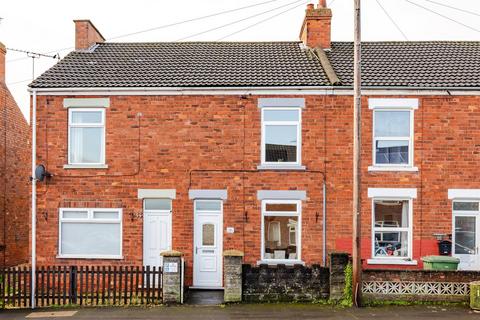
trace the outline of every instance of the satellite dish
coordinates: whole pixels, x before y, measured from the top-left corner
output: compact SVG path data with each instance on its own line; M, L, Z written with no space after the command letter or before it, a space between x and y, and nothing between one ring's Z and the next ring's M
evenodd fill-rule
M35 170L35 179L38 181L43 181L45 177L50 177L52 176L48 171L47 173L46 169L44 165L38 165Z

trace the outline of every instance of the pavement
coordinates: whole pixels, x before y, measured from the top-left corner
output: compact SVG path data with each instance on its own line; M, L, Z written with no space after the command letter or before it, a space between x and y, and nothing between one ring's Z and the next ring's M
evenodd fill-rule
M386 319L390 320L401 319L415 320L420 319L453 319L457 320L470 319L480 319L480 313L475 313L466 307L456 306L393 306L362 308L340 308L318 305L280 304L271 304L265 305L257 304L241 305L213 306L161 306L148 308L144 307L114 307L78 308L58 309L54 308L37 310L33 313L29 310L0 310L0 319L14 320L19 319L58 319L62 320L75 319L99 319L103 320L116 319L162 319L175 320L186 319L190 320L199 319L225 320L230 319L299 319L303 320L314 319Z

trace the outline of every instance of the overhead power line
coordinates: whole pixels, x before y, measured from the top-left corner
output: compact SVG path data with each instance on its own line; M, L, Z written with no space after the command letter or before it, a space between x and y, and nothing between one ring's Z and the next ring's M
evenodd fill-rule
M143 33L161 29L179 25L182 24L201 20L221 15L235 12L246 9L255 7L274 2L278 2L280 0L270 0L259 3L242 7L227 10L199 17L185 20L173 23L160 26L142 30L117 36L107 39L108 40L113 40L130 36Z
M406 35L395 21L392 17L382 5L379 0L376 0L377 3L382 10L388 18L396 28L402 35L404 39L408 41L408 39Z
M480 29L478 29L469 25L465 24L464 23L447 16L431 9L416 3L409 0L404 0L407 2L413 5L421 8L427 11L437 15L457 24L479 33L480 33Z
M431 0L423 0L434 4L452 9L465 13L473 15L480 17L480 13L479 13L472 11L456 7L439 2Z
M171 27L183 24L201 20L221 15L235 12L255 7L263 5L274 2L277 2L281 0L269 0L258 3L254 4L226 10L207 15L202 16L195 18L180 21L151 28L141 30L125 34L119 35L106 39L108 41L122 38L152 31ZM66 47L50 51L44 54L50 54L67 50L74 49L71 45L70 47ZM7 62L12 62L19 61L27 59L27 57L17 58L18 59L7 60Z
M235 20L235 21L212 28L181 38L175 41L182 41L188 39L214 31L220 29L248 20L271 12L299 2L305 3L308 1L302 0L295 0L295 1L270 9L241 19Z
M303 1L303 2L293 7L276 14L272 16L268 17L253 24L241 29L222 37L217 40L218 41L222 40L231 36L239 33L256 26L260 24L268 21L274 18L293 10L294 9L300 6L305 4L311 1Z

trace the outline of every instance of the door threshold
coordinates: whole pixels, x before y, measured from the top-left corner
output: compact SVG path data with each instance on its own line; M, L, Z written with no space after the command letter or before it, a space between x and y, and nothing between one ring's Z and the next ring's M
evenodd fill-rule
M189 289L196 290L224 290L224 287L208 286L190 286Z

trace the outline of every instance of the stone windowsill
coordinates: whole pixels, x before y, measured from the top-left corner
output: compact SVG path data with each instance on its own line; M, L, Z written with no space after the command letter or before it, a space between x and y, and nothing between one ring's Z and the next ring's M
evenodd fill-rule
M368 265L416 265L419 263L415 260L411 260L397 259L391 258L393 259L368 259L367 262Z
M86 164L66 164L62 167L65 169L107 169L109 165L105 164L92 164L94 165Z
M307 167L300 165L277 164L262 164L257 166L257 170L290 170L305 171Z
M369 166L368 168L368 172L419 172L418 167L410 166Z
M265 264L273 266L280 265L280 264L289 266L298 265L305 265L305 262L300 260L258 260L256 265L260 265Z

